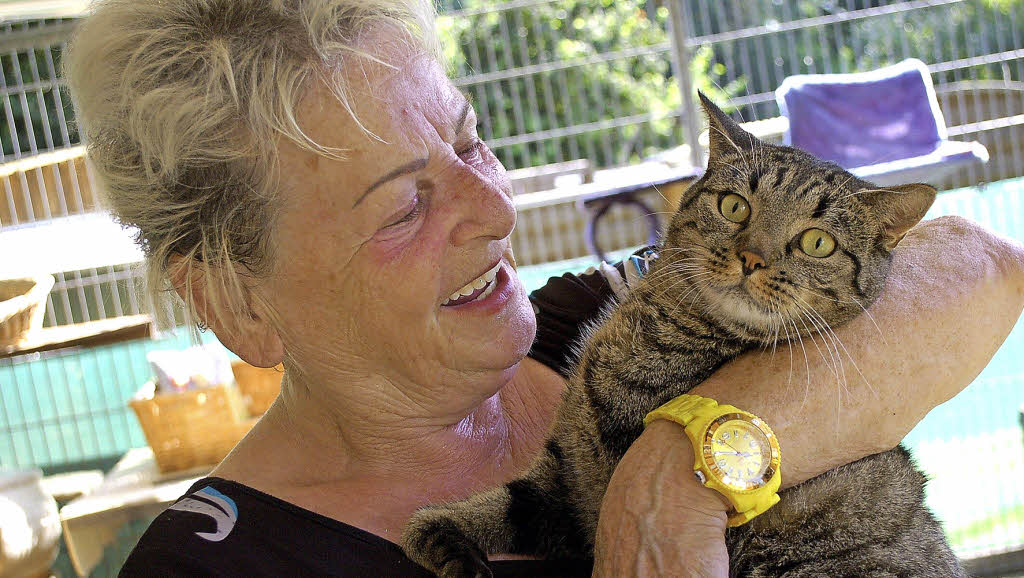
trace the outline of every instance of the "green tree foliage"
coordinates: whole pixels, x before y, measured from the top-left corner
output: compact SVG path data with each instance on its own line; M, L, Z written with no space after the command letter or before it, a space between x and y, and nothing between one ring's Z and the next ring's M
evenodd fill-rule
M481 137L496 143L495 152L507 167L521 167L586 157L596 166L616 165L648 151L678 144L681 134L675 113L679 107L679 91L671 71L667 30L668 8L639 0L563 0L502 8L503 3L490 0L465 0L458 10L442 17L440 27L450 70L473 100L481 118ZM537 140L522 137L538 131L549 137Z

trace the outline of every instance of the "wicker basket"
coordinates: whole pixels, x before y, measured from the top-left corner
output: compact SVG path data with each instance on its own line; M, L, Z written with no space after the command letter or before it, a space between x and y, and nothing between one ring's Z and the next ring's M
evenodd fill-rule
M283 373L283 367L279 365L273 368L261 368L250 365L242 361L236 361L230 364L241 395L251 416L260 416L268 409L280 392Z
M209 387L177 393L154 395L154 384L150 381L129 403L136 414L159 469L163 473L192 469L202 466L213 466L223 459L240 439L248 432L256 420L248 417L237 388L232 384Z
M54 278L50 275L43 275L38 277L0 280L0 345L13 345L22 341L33 331L42 327L46 299L54 284Z

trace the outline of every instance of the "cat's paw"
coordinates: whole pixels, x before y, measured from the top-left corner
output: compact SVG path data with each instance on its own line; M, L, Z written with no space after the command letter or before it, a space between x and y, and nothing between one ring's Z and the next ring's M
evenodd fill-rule
M410 519L403 533L402 546L407 556L414 561L443 578L492 578L492 573L486 563L486 553L468 536L459 527L441 508L425 508L416 512Z

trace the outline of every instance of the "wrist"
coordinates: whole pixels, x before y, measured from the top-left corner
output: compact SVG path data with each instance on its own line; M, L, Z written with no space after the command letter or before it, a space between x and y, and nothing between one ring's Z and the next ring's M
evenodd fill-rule
M688 505L696 513L702 514L711 518L725 520L726 512L732 507L727 499L717 491L707 488L699 482L694 472L695 455L693 445L680 424L663 419L658 419L651 422L637 441L648 455L655 456L658 463L671 473L673 482L687 499Z

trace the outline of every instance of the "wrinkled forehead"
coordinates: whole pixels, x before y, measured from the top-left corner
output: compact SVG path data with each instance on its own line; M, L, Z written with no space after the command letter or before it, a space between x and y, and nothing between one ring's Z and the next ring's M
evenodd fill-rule
M367 54L347 56L345 61L328 72L326 80L313 78L297 110L299 123L311 138L322 145L351 151L352 155L374 151L380 146L402 146L409 141L424 138L423 132L434 126L434 132L445 129L446 116L451 115L465 99L452 84L437 61L430 55L416 48L403 45L385 45L378 48L370 48Z
M302 148L290 142L279 142L282 190L289 194L316 187L330 188L335 196L354 198L387 171L415 159L427 157L435 144L454 139L456 117L465 105L465 98L453 85L435 59L421 50L402 45L373 48L366 56L350 56L340 65L326 74L326 80L313 76L296 109L297 122L307 136L321 147L340 153L341 160Z

